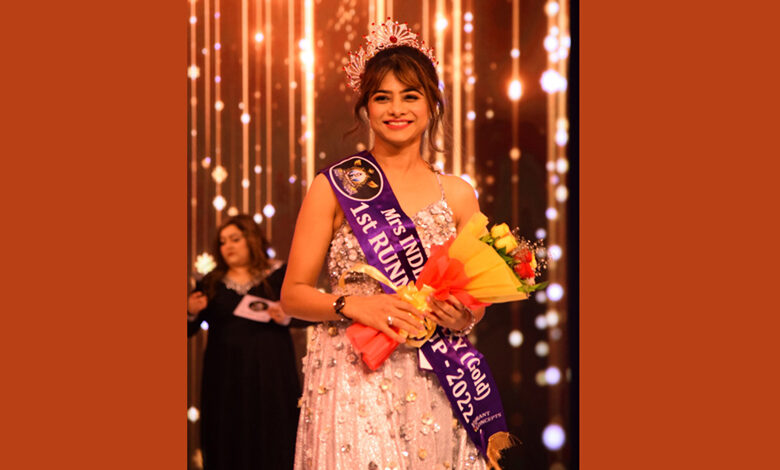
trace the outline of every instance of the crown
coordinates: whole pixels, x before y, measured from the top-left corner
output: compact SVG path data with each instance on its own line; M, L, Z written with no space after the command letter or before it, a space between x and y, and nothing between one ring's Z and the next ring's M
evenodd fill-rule
M381 24L371 31L369 35L364 37L367 43L354 53L350 52L348 56L348 64L344 67L347 77L347 84L355 91L359 91L367 62L379 52L386 49L402 46L408 46L418 49L430 59L435 67L438 63L433 53L433 49L426 47L424 41L418 41L418 35L409 29L407 23L399 23L388 17L385 23ZM372 23L372 28L376 23Z

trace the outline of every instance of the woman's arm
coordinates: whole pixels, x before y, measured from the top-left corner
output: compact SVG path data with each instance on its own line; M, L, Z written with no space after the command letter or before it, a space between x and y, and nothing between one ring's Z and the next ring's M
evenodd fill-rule
M282 308L288 315L305 320L314 321L333 321L341 319L335 312L333 305L338 295L320 292L315 286L332 238L336 217L340 212L340 208L327 180L323 174L316 177L304 199L298 217L291 247L286 276L282 287L281 298ZM420 332L422 314L409 304L394 296L382 294L370 296L348 296L342 312L349 318L382 331L398 342L403 342L405 339L388 326L387 318L392 316L394 326L413 332Z

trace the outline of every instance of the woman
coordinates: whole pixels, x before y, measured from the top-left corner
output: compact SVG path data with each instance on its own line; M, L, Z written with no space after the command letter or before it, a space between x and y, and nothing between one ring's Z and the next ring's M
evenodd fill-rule
M248 318L245 312L252 309L251 297L245 300L247 309L241 309L242 299L247 295L278 301L285 269L269 262L263 249L263 238L257 225L248 215L239 215L229 219L220 226L213 253L218 266L202 280L188 298L188 335L192 336L204 320L209 324L207 347L204 356L201 407L201 426L204 469L208 470L276 468L292 468L298 411L296 402L300 392L292 342L282 309L274 305L266 311L273 321L263 322Z
M328 322L315 327L304 363L305 380L295 457L295 469L337 468L342 469L442 469L485 468L485 462L453 414L450 404L433 373L419 369L418 350L402 345L373 373L362 363L344 332L352 321L376 328L402 344L406 338L390 326L418 334L423 314L396 296L383 293L379 284L364 275L347 272L358 263L385 264L399 286L416 274L412 255L399 268L393 260L413 252L414 228L425 251L455 235L479 208L472 187L458 177L438 175L420 155L424 139L435 149L433 138L445 112L432 55L405 26L388 21L371 34L369 50L357 53L346 68L350 84L360 93L354 110L358 120L364 112L376 140L372 149L339 162L316 177L301 206L281 298L285 312L301 319ZM453 297L445 302L433 301L428 317L451 332L465 334L481 318L485 310L470 311ZM387 252L389 228L375 235L380 226L377 207L394 233L402 232L401 251ZM314 287L326 254L332 293L322 293ZM337 284L343 274L347 284L342 288ZM407 218L414 224L401 225Z

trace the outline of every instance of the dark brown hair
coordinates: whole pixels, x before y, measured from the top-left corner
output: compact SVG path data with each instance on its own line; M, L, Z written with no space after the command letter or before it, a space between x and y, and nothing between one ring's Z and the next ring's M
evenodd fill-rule
M213 298L217 282L223 279L229 268L221 252L220 236L222 231L229 226L235 226L242 234L246 241L249 253L249 270L253 277L260 277L271 265L265 250L270 246L262 234L260 228L250 216L245 214L239 214L224 221L219 227L212 248L212 253L216 261L217 266L204 278L203 285L205 293L209 299Z
M360 113L362 108L367 108L368 100L379 88L387 73L392 72L399 81L405 85L420 90L423 94L427 102L430 116L427 132L430 147L437 151L444 151L435 144L435 131L439 126L444 124L444 102L443 95L439 87L439 79L434 65L426 55L414 47L408 46L399 46L386 49L379 52L366 63L365 70L361 78L361 86L358 99L354 107L354 114L359 124L349 132L357 130L362 122Z

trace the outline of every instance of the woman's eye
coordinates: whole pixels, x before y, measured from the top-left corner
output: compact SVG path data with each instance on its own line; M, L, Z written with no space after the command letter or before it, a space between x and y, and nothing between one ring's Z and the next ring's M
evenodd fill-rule
M405 98L407 100L414 101L419 99L420 97L417 95L406 95Z
M385 96L376 96L374 99L375 102L386 101L387 99L387 97Z

